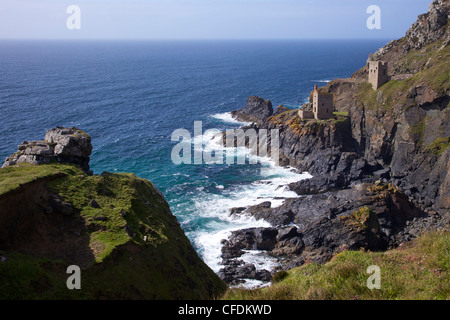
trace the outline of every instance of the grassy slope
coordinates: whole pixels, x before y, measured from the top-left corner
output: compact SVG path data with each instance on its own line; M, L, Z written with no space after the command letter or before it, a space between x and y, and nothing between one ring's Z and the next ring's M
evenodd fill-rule
M225 285L199 258L171 213L168 204L149 181L125 173L117 174L106 173L94 176L88 176L76 166L56 164L38 166L22 165L0 169L0 203L3 196L14 194L14 189L40 179L48 179L47 189L61 196L76 209L72 219L82 219L85 226L82 236L88 237L88 245L92 255L87 267L82 272L82 290L67 290L66 285L66 269L69 264L77 264L73 261L57 260L27 252L0 251L0 255L6 256L7 260L0 264L0 299L86 299L109 298L142 299L210 298L218 295L225 290ZM89 205L92 199L96 200L101 208L95 208Z
M339 254L330 261L324 265L312 263L291 270L284 274L278 275L279 281L268 287L256 290L233 289L228 291L222 299L279 299L283 300L294 299L394 299L450 299L450 232L433 232L422 236L404 245L397 249L384 252L347 251ZM367 286L367 280L370 275L366 273L367 267L371 265L378 265L381 270L381 288L369 290Z
M402 81L391 80L382 86L377 90L373 90L369 83L361 83L355 95L356 99L370 111L378 113L380 116L389 113L400 114L415 104L414 100L411 96L414 91L414 88L423 86L431 89L439 96L449 95L450 83L449 71L450 69L450 46L443 46L444 43L442 41L432 43L417 51L413 50L396 62L396 68L401 72L410 73L414 73L412 77ZM410 132L418 147L429 153L439 156L447 149L450 144L450 136L440 136L434 141L426 145L423 142L427 119L424 119L416 125L411 126ZM419 70L415 74L412 70Z
M424 85L432 89L439 95L447 94L450 87L450 78L448 72L450 69L450 45L438 51L442 45L442 41L437 43L433 43L425 47L418 51L412 51L407 55L398 61L399 68L409 70L420 69L420 71L414 74L412 77L402 81L391 80L382 86L377 90L373 90L369 83L362 83L359 88L356 94L357 100L364 104L369 110L390 111L396 106L402 106L402 110L411 106L414 100L409 100L409 93L413 88ZM383 95L381 102L377 97L381 91Z

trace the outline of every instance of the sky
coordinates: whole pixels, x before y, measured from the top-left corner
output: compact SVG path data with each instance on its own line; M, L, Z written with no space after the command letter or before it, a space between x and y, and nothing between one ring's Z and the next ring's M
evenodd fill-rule
M431 0L125 0L0 0L0 39L122 39L126 40L145 39L326 39L397 39L403 36L412 23L417 19L417 15L427 12ZM372 5L380 7L380 29L369 29L366 24L374 12L367 13L367 8ZM73 11L66 12L70 5L74 5L80 10L78 15Z

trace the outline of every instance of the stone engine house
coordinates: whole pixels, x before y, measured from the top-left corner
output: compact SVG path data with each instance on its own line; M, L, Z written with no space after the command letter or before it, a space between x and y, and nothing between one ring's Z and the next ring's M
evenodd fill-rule
M334 113L333 94L324 92L319 92L316 84L312 93L312 102L309 103L302 106L298 113L301 118L305 120L307 119L326 120L334 117Z
M369 61L368 64L368 73L369 71L368 81L372 86L374 90L376 90L384 84L390 80L390 78L388 75L388 63L385 61Z

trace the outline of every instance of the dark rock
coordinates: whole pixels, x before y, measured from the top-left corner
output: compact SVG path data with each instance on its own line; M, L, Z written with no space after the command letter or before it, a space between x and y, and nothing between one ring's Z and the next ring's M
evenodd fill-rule
M271 208L271 203L270 201L267 201L263 202L258 205L257 206L261 208Z
M275 228L258 228L258 230L255 230L256 238L256 249L259 250L265 250L269 251L273 249L277 241L276 239L278 232L279 231Z
M108 219L107 217L103 216L97 216L93 218L95 221L107 221Z
M280 241L285 240L291 238L300 236L300 235L296 226L289 226L291 227L286 227L278 229L277 238L276 236L277 241Z
M293 220L294 215L292 211L288 208L284 207L280 208L271 208L269 201L264 203L253 206L248 207L245 213L259 220L264 220L268 222L274 226L281 226L290 224Z
M89 204L90 207L95 208L101 208L100 206L95 199L92 199Z
M413 49L417 50L432 42L442 38L446 31L446 27L448 19L448 9L449 5L448 1L442 0L434 0L431 4L428 13L424 14L418 16L418 20L413 24L406 34L407 43L405 45L407 49Z
M276 109L274 113L273 112L274 117L276 115L278 115L284 112L291 110L292 109L290 109L284 106L280 105L276 108Z
M265 120L273 114L273 109L272 104L269 100L265 100L259 97L255 96L250 96L247 101L247 103L245 107L239 110L232 112L232 116L237 119L241 121L250 122L257 122Z
M220 278L230 285L237 285L245 282L245 279L253 279L265 282L270 282L272 277L271 274L268 270L262 269L257 270L254 264L249 263L245 263L241 260L231 260L229 264L225 265L223 268L219 270L218 274Z
M239 249L238 244L231 245L227 240L222 247L221 250L221 256L224 262L224 264L226 264L228 260L242 256L244 252L240 247Z
M256 269L255 265L250 263L247 263L242 266L238 266L236 269L236 276L237 278L246 279L244 278L250 279L254 279L256 275Z
M270 272L268 270L264 269L258 269L260 270L256 270L255 274L254 279L265 282L270 282L272 278L272 276Z
M132 232L131 228L127 225L124 227L124 231L128 234L127 235L131 237L135 237L136 235L136 234Z
M278 242L273 250L271 250L271 254L275 256L282 256L289 255L289 256L301 254L305 246L303 242L301 234L297 236L281 240Z
M229 210L229 214L230 216L234 214L239 214L246 210L248 208L244 207L235 207L230 209Z
M51 195L49 198L49 203L50 207L46 211L47 213L56 212L61 213L65 215L70 215L74 213L74 209L72 205L70 203L63 201L63 198L58 195Z

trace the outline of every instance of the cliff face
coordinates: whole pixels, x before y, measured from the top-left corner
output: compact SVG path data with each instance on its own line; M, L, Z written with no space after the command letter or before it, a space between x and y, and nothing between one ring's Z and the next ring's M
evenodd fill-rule
M271 209L270 204L248 208L242 212L269 221L275 229L272 233L259 230L237 230L225 244L223 251L225 269L230 275L231 261L239 256L239 250L257 245L259 241L273 244L270 249L275 256L284 247L287 253L295 242L294 250L280 260L283 266L288 269L305 261L325 261L345 247L380 250L396 246L415 237L425 230L448 228L450 203L450 115L449 100L450 80L448 74L450 67L449 25L448 20L450 1L433 1L428 14L420 15L402 39L393 41L369 56L369 60L388 61L390 80L375 91L369 83L367 66L362 67L348 79L336 79L319 89L333 94L337 113L334 119L323 121L302 121L295 110L280 112L267 116L250 126L255 129L267 128L280 130L280 162L311 173L314 178L289 185L302 197L295 199L287 199L281 207ZM342 221L350 221L361 212L368 212L376 228L371 233L361 224L347 224ZM277 241L277 235L289 224L295 224L291 242ZM234 240L242 238L251 241L247 244Z
M362 68L353 74L350 79L337 79L330 82L324 89L334 94L337 111L348 112L351 126L351 134L356 152L372 167L389 171L387 177L415 202L425 210L433 210L443 213L448 212L450 207L449 188L449 164L450 124L449 93L450 83L448 72L450 68L450 50L449 46L450 37L448 19L450 1L433 1L428 13L419 16L403 38L392 41L369 56L369 60L382 60L388 62L390 75L392 79L377 90L372 90L367 82L367 67Z
M359 147L360 154L371 163L375 163L391 170L390 179L423 208L444 213L450 209L449 170L450 118L449 98L450 82L448 74L450 67L449 29L448 18L450 1L433 1L428 13L419 16L403 38L392 42L380 49L368 58L388 61L393 80L384 85L376 91L370 90L365 83L361 83L353 89L353 99L344 99L338 108L350 111L351 117L352 135ZM332 93L335 84L331 83L328 87Z
M100 175L87 174L76 164L62 162L59 158L47 164L24 163L3 167L0 171L0 299L207 299L216 297L225 291L226 286L198 256L169 207L163 196L151 182L126 173L116 174L105 172ZM81 290L69 290L66 286L67 275L66 270L69 265L78 265L81 269ZM66 130L60 127L57 131Z

